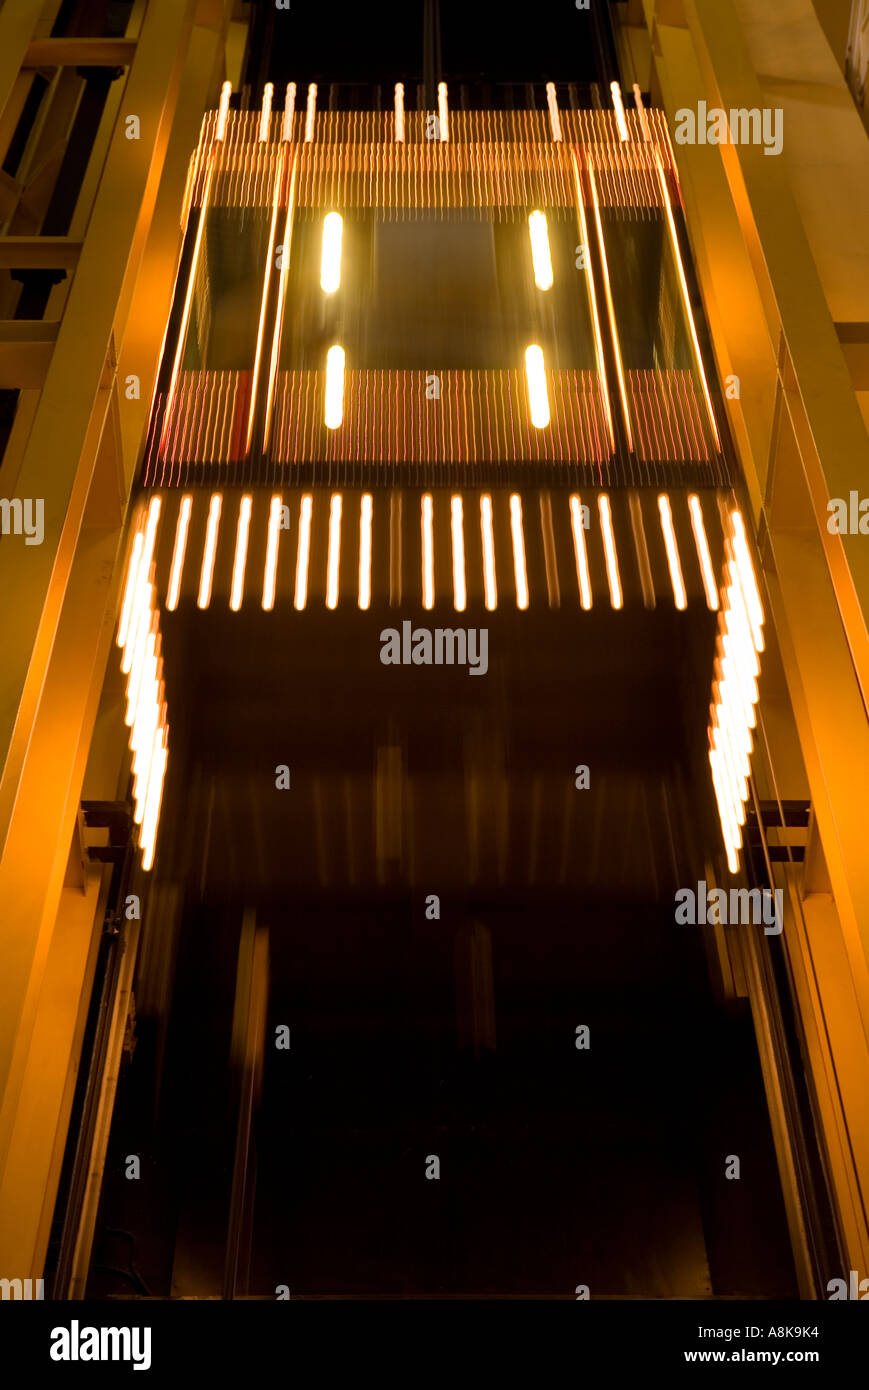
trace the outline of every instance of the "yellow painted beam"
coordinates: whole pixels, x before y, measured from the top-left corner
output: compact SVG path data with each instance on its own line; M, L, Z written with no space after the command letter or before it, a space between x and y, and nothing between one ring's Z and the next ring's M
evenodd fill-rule
M28 46L21 66L26 69L33 69L63 66L84 66L129 67L133 61L136 50L136 40L125 38L102 38L56 37L32 41Z
M60 269L73 269L77 263L82 249L82 241L65 237L39 236L0 236L0 269L21 268Z

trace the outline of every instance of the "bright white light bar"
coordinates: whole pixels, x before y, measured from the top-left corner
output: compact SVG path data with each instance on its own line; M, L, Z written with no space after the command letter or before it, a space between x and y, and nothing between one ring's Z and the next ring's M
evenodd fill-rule
M423 597L423 607L428 610L432 609L434 602L434 555L433 532L433 502L431 494L425 494L422 499L421 506L422 573Z
M189 494L182 497L179 510L170 574L170 579L166 602L167 611L174 611L177 607L179 599L192 505L192 498Z
M569 502L574 545L577 574L582 608L587 611L592 608L592 596L584 531L582 505L578 495L572 495Z
M328 294L334 293L340 286L343 227L343 220L340 214L334 211L327 214L323 222L320 283L324 292Z
M117 640L117 645L122 648L126 646L138 581L141 556L144 544L144 529L139 529L135 534L131 551L123 600Z
M546 92L549 111L552 139L557 142L562 142L562 134L559 111L557 103L555 84L549 81L546 85Z
M337 605L339 589L339 574L341 535L342 494L333 494L330 506L327 571L326 606L333 611Z
M300 507L299 536L295 582L294 607L300 611L305 608L307 595L312 507L312 496L307 494L302 497Z
M336 429L341 426L343 418L345 355L344 349L339 345L332 345L327 355L325 397L325 424L327 428Z
M517 607L522 610L527 609L529 600L526 565L521 500L518 494L512 494L510 499L511 533L512 537Z
M269 612L274 608L280 530L283 506L281 495L273 495L270 504L267 538L267 545L263 584L262 609Z
M441 142L446 142L449 138L449 119L447 85L445 82L439 82L438 87L439 127L439 137Z
M527 386L531 419L534 426L539 429L547 427L550 422L550 415L543 352L539 345L530 345L526 350L525 357Z
M250 523L252 500L250 495L245 495L240 500L230 599L230 607L232 611L239 611L243 600L244 582Z
M466 607L466 583L463 526L463 507L461 495L454 495L451 499L451 529L453 576L454 604L456 611L464 611Z
M399 82L395 84L395 141L404 143L405 135L404 83Z
M689 509L707 605L710 610L715 611L719 608L718 594L702 512L701 504L698 496L693 494L688 497Z
M536 210L529 215L529 231L535 282L538 288L544 291L550 289L553 283L553 274L547 220L543 212Z
M627 393L622 362L613 300L596 182L591 164L587 169L593 204L598 244L600 254L609 319L625 428L629 449L633 452L633 439Z
M281 140L285 142L290 141L292 137L295 111L296 89L295 81L288 84L283 117Z
M269 132L272 108L273 92L273 84L270 82L265 84L259 130L258 142L267 142L269 138Z
M611 604L614 609L622 609L622 596L614 534L612 524L610 501L606 494L601 494L598 500L599 512L604 543L605 555Z
M361 499L360 510L360 537L358 605L361 610L366 610L370 607L371 595L372 533L373 511L373 499L371 494L364 494Z
M609 399L609 394L594 280L590 259L590 243L578 162L575 152L571 152L574 175L577 211L581 237L581 245L586 248L585 264L586 284L593 323L599 392L607 423L607 429L610 448L614 452L615 444L613 422Z
M219 103L217 124L215 137L217 141L223 141L225 137L225 132L230 99L232 91L232 87L230 81L225 81L222 85Z
M612 81L610 85L612 98L621 142L625 142L629 141L629 134L620 86L617 81Z
M683 611L687 605L686 594L669 498L663 493L658 495L658 506L676 608Z
M492 502L491 496L483 495L480 500L481 530L483 553L483 571L485 606L488 611L494 611L497 607L497 593Z
M314 127L316 110L317 94L317 84L311 83L308 88L306 116L304 141L308 143L312 142L314 137Z
M756 651L761 652L765 648L762 630L764 619L763 611L753 567L749 552L743 520L739 511L735 509L730 513L733 530L733 544L739 578L747 609Z
M197 604L200 609L207 609L211 596L219 526L222 506L222 496L215 492L210 501Z

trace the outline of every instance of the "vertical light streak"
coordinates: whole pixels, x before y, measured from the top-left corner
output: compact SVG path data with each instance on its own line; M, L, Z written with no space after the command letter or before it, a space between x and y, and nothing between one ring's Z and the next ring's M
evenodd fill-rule
M197 271L204 233L215 167L215 159L213 150L209 161L197 228L177 343L163 415L159 452L163 454L170 427L178 377L185 347Z
M144 871L149 871L153 865L156 841L156 834L162 800L162 796L168 753L165 741L161 743L155 755L148 786L147 804L143 821L141 844L143 851L142 866Z
M134 543L131 559L129 579L131 586L129 608L125 625L122 611L118 643L123 645L124 651L121 667L122 673L127 674L131 668L140 625L148 613L150 602L150 572L161 508L160 496L156 495L151 498L142 532L142 543L140 551ZM122 633L125 641L121 644L120 640Z
M293 160L283 241L281 245L281 265L278 292L278 300L273 333L263 432L263 450L269 449L274 408L274 397L279 364L284 310L289 269L298 164L298 152L293 155Z
M719 605L717 588L703 518L700 498L693 493L688 499L689 509L707 605L710 610L716 611Z
M232 91L232 87L230 81L226 81L222 84L219 102L217 123L215 137L216 141L224 141L225 135L230 98Z
M267 535L267 544L263 583L262 608L266 611L272 611L275 601L280 529L283 507L281 495L277 494L271 497Z
M620 86L617 81L612 81L610 87L620 138L623 143L629 141L629 134Z
M609 442L611 453L615 448L614 430L609 398L609 391L602 343L602 339L593 273L590 260L590 244L578 163L576 154L572 152L577 208L581 238L581 245L585 251L585 265L586 283L592 317L595 345L599 391L606 418Z
M433 502L431 494L426 494L422 497L421 506L422 575L423 607L429 611L434 605L434 553L433 530Z
M579 496L574 494L570 498L570 511L575 553L577 575L580 595L581 606L586 612L592 608L592 596L584 531L582 505Z
M439 137L441 142L446 142L449 138L449 118L447 84L441 81L438 85L439 129Z
M454 607L460 612L466 609L466 581L463 524L463 504L460 494L451 497L451 532L453 575Z
M600 519L604 544L606 564L611 605L615 609L621 609L623 602L609 497L605 494L600 494L598 501Z
M281 138L283 142L289 142L292 138L295 112L296 82L290 82L287 89L283 117Z
M750 556L743 520L739 511L735 509L730 514L733 531L733 542L738 576L745 601L756 652L764 651L764 640L762 631L764 616L753 566Z
M270 82L265 84L263 96L263 101L260 122L258 139L260 143L268 141L272 108L273 92L273 84Z
M497 607L497 587L495 562L492 500L490 495L486 494L480 498L480 508L485 606L488 611L494 611Z
M242 603L252 504L251 495L244 495L241 499L239 509L230 598L230 607L232 611L238 612Z
M523 527L521 500L518 494L511 494L510 499L511 533L512 539L517 607L522 610L527 609L529 600Z
M700 377L709 421L719 452L721 448L720 438L715 418L693 314L688 289L665 173L657 149L655 149L655 163L667 221L670 241L678 274L683 304L689 328L697 369Z
M404 84L398 81L395 85L395 142L404 142L405 138Z
M633 440L627 395L622 363L605 246L596 183L593 171L589 163L588 174L592 196L598 242L604 279L605 294L606 298L624 421L629 448L633 452Z
M358 591L358 605L361 611L370 608L371 591L372 541L373 499L371 494L364 494L361 499L360 510L360 537Z
M331 498L328 545L326 603L327 609L334 610L338 602L341 534L342 500L341 494L333 494Z
M131 551L124 594L117 638L117 645L122 648L126 647L138 580L139 569L144 542L144 529L139 529L135 534Z
M333 344L327 355L324 416L326 428L336 429L341 426L343 418L345 355L343 347Z
M525 357L527 386L531 421L536 429L546 428L550 422L550 414L543 351L538 345L530 345L526 350Z
M687 599L669 498L665 493L658 495L658 506L676 608L683 611L687 605Z
M222 505L222 494L216 493L211 496L200 577L197 605L200 609L206 609L209 605L212 591L217 542Z
M275 239L285 160L285 147L281 146L274 181L273 204L267 256L264 276L254 362L251 385L246 436L245 451L249 452L251 446L258 400L258 384L260 372L264 331L268 304L270 281L275 252Z
M311 83L308 88L304 141L310 144L314 138L314 130L316 110L317 94L317 84Z
M547 220L543 212L536 210L529 215L529 233L531 245L532 260L535 282L538 288L545 291L553 286L553 274Z
M341 275L343 220L339 213L332 211L327 214L323 222L321 257L320 285L323 291L328 294L332 294L339 288Z
M190 520L192 509L192 498L189 494L182 497L180 505L170 572L170 580L166 603L167 610L172 612L176 609L179 600Z
M300 507L299 536L295 582L294 605L299 612L305 608L307 595L312 506L312 498L309 493L302 497Z
M555 85L552 81L546 84L546 93L550 119L551 134L553 141L562 142L562 134L559 111L557 101Z

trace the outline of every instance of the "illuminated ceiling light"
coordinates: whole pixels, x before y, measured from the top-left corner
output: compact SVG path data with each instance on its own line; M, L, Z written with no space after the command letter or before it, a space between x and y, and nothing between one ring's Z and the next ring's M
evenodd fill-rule
M155 851L157 826L159 819L168 753L165 743L161 743L155 757L149 781L146 807L142 830L142 845L143 849L142 870L149 871L153 865Z
M712 770L713 782L721 820L728 867L731 873L736 873L738 869L738 860L733 840L734 833L731 827L727 797L723 784L720 753L714 749L710 749L709 756Z
M527 610L529 599L523 527L521 500L518 494L512 494L510 499L511 533L512 537L517 608Z
M373 499L371 494L364 494L361 499L360 510L360 536L358 605L361 610L366 610L370 607L371 595L372 535L373 509Z
M245 495L240 500L230 599L230 609L238 612L242 604L252 502L250 495Z
M219 493L214 493L210 501L197 604L200 609L207 609L211 596L219 526L223 499Z
M326 603L327 609L334 610L338 602L341 534L342 500L341 494L334 494L331 498L328 543Z
M615 442L612 415L609 399L609 390L606 372L593 272L590 262L589 237L578 163L576 154L572 151L576 203L582 246L586 247L585 265L586 285L591 311L594 334L599 392L607 423L608 438L611 452L615 450Z
M434 554L433 531L433 502L431 494L426 494L422 497L421 506L422 573L423 607L429 611L434 605Z
M225 133L230 99L232 91L232 86L229 81L225 81L222 85L219 103L217 124L215 137L217 141L223 141L225 137Z
M167 611L175 611L179 600L192 505L192 498L189 494L182 497L180 505L170 572L170 579L166 602Z
M144 542L144 529L139 529L135 534L131 551L124 594L117 638L117 645L122 648L126 646L133 609L139 574L139 569Z
M267 142L269 138L270 121L271 117L273 94L273 84L270 82L265 84L259 131L259 142Z
M637 111L639 115L645 141L651 142L652 136L644 104L642 98L642 93L638 83L634 83L632 88Z
M438 85L439 129L439 137L441 142L446 142L449 138L449 118L447 84L441 81Z
M299 534L295 583L294 605L297 610L304 610L306 603L307 593L312 507L312 498L309 493L302 497L300 507Z
M497 607L497 592L492 501L491 496L486 494L480 497L481 530L483 553L483 570L485 606L488 611L494 611Z
M295 111L296 89L296 82L290 82L287 89L283 117L281 138L283 142L291 141L292 137Z
M404 84L399 82L395 84L395 140L398 142L404 142L405 136Z
M611 604L614 609L621 609L623 600L619 574L618 563L612 521L610 502L607 494L601 494L598 500L599 512L604 543L606 564Z
M683 611L687 605L687 599L669 498L663 493L658 495L658 506L676 608Z
M621 142L627 142L630 138L620 86L617 81L611 81L610 88Z
M538 429L547 427L551 423L543 354L542 349L536 345L530 345L525 352L526 374L530 413L532 424Z
M688 499L688 503L707 604L709 610L716 611L719 606L718 594L702 512L700 500L697 495L691 494Z
M748 546L744 523L740 512L734 509L730 514L733 531L733 542L738 574L746 604L756 652L761 652L765 648L762 630L764 619L763 610Z
M314 128L316 111L317 93L317 83L311 83L308 87L305 129L304 139L306 143L312 142L314 137Z
M327 353L325 400L325 424L327 428L336 429L342 425L343 415L345 353L343 347L334 344Z
M334 293L340 286L343 227L343 220L340 214L334 211L328 213L324 219L322 237L320 284L324 292L328 294Z
M128 726L132 724L137 706L139 690L147 656L149 638L153 622L152 599L151 600L152 587L149 583L146 587L146 596L137 621L135 636L131 633L130 658L128 668L127 699L125 722Z
M130 566L129 579L132 584L129 607L124 625L124 612L122 608L121 623L124 639L124 653L121 665L122 673L126 674L130 671L139 623L148 617L151 566L161 508L161 501L159 495L151 497L144 525L141 551L134 545Z
M582 507L579 496L574 494L570 498L570 511L581 605L587 612L592 606L592 595L585 538Z
M598 245L600 254L612 341L615 359L626 434L629 448L633 452L633 441L626 387L621 356L613 301L596 183L591 165L588 164L588 175L592 196Z
M535 282L538 288L544 291L550 289L553 283L553 274L546 216L543 212L536 210L529 215L529 231Z
M283 507L281 495L276 494L271 497L268 526L266 556L263 582L262 609L269 612L273 609L275 600L279 539Z
M546 84L546 94L549 111L551 132L553 141L562 142L562 135L559 111L557 101L555 85L552 81Z
M466 586L462 499L460 495L454 495L451 499L451 527L454 603L456 611L464 611L466 607Z

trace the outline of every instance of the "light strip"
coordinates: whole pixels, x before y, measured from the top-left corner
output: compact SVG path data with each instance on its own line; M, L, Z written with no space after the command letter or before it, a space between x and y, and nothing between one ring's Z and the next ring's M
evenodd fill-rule
M709 610L716 611L719 606L718 595L707 537L704 524L700 500L697 495L691 494L688 499L688 503L707 604Z
M230 99L232 91L231 83L227 80L222 84L218 110L218 116L215 137L216 141L223 141L225 137L225 133Z
M200 609L207 609L211 596L219 525L223 500L219 493L214 493L210 501L197 604Z
M537 287L545 292L553 286L553 274L547 220L543 212L536 210L529 215L529 228L534 276Z
M683 611L687 605L686 594L669 498L666 494L662 493L658 495L658 506L676 608Z
M454 495L451 499L451 529L453 576L454 604L455 609L460 612L465 610L467 598L463 526L463 507L461 495Z
M250 394L245 449L249 453L252 440L257 404L258 388L266 314L268 303L271 273L274 260L275 239L285 160L285 147L281 145L274 184L273 205L267 257L264 277Z
M422 570L423 607L429 611L434 605L434 555L433 532L433 502L431 494L426 494L422 497L421 508Z
M633 452L633 441L626 388L623 370L613 301L596 184L590 163L588 173L593 202L598 243L600 252L613 347L627 439L629 448Z
M449 118L447 84L441 81L438 85L439 129L439 137L441 142L446 142L449 138Z
M272 108L273 92L273 84L270 82L265 84L263 95L263 101L260 121L259 134L259 142L267 142L269 138L269 132Z
M274 325L263 431L263 451L267 450L270 442L274 403L275 387L279 363L285 300L289 269L298 164L298 152L294 152L283 241L281 245L282 253L278 292L278 301Z
M189 494L182 497L179 510L170 574L170 580L166 603L167 611L175 611L179 600L184 563L192 506L192 498Z
M395 84L395 138L396 142L404 142L405 136L404 84L399 82Z
M526 376L531 420L536 429L546 428L550 422L550 413L543 353L539 345L530 345L525 351Z
M527 609L529 600L523 527L521 500L518 494L513 494L510 498L511 532L512 537L517 607L522 610Z
M487 611L494 611L497 607L497 588L494 543L494 536L492 502L491 496L484 494L480 500L481 531L483 554L483 571L485 604Z
M578 581L582 608L587 611L592 608L592 596L584 531L582 505L579 496L574 494L570 498L570 510Z
M709 420L718 450L722 449L720 439L708 386L688 290L665 173L657 149L655 154L656 167L666 215L670 239L678 274L685 311L689 327L696 364L700 377Z
M614 430L609 398L609 392L593 273L590 261L590 244L578 163L576 154L572 152L577 208L582 245L585 249L585 265L586 283L592 315L599 390L607 424L609 442L611 453L615 448Z
M151 562L155 545L157 528L161 510L161 501L159 495L151 497L144 525L141 550L137 552L135 542L131 558L130 577L132 584L130 606L126 626L122 610L122 629L119 633L119 644L122 632L124 652L121 665L122 673L126 674L130 671L140 624L146 615L149 604Z
M343 220L339 213L332 211L327 214L323 222L320 281L322 290L328 294L332 294L339 288L341 275Z
M753 566L750 556L743 520L739 511L734 509L730 514L733 531L734 550L739 577L745 600L756 651L761 653L764 649L763 629L764 617Z
M135 534L131 551L124 594L117 638L117 645L122 648L126 646L138 583L139 569L144 542L144 529L139 529Z
M623 142L629 141L629 134L620 86L617 81L612 81L610 87L620 138Z
M170 426L178 377L185 347L196 277L201 250L215 166L213 150L208 163L208 169L203 194L181 319L178 332L178 338L163 415L159 452L163 454Z
M343 406L345 359L344 349L339 345L333 345L327 353L324 420L327 428L336 429L341 426L343 418Z
M598 501L600 519L604 543L605 555L611 604L614 609L621 609L623 603L614 534L612 524L610 501L606 494L600 494Z
M300 611L305 608L307 595L312 507L312 498L309 493L302 497L300 507L299 536L295 582L294 607Z
M242 605L252 503L251 495L244 495L240 500L230 599L230 607L232 611L238 612Z
M366 610L370 607L371 591L372 541L373 499L371 494L364 494L361 499L360 510L360 536L358 606L362 610Z
M312 83L308 86L305 131L304 139L307 144L313 141L316 110L317 94L317 83Z
M546 85L546 94L549 111L552 139L557 142L562 142L562 133L555 84L549 81Z
M338 602L341 535L342 495L336 493L331 497L328 546L326 603L327 609L334 610Z
M295 111L296 89L296 82L290 82L287 89L283 116L281 140L285 142L291 141L292 137Z
M269 611L273 610L275 599L279 540L283 506L281 495L277 494L271 497L267 537L267 544L263 583L262 610Z

